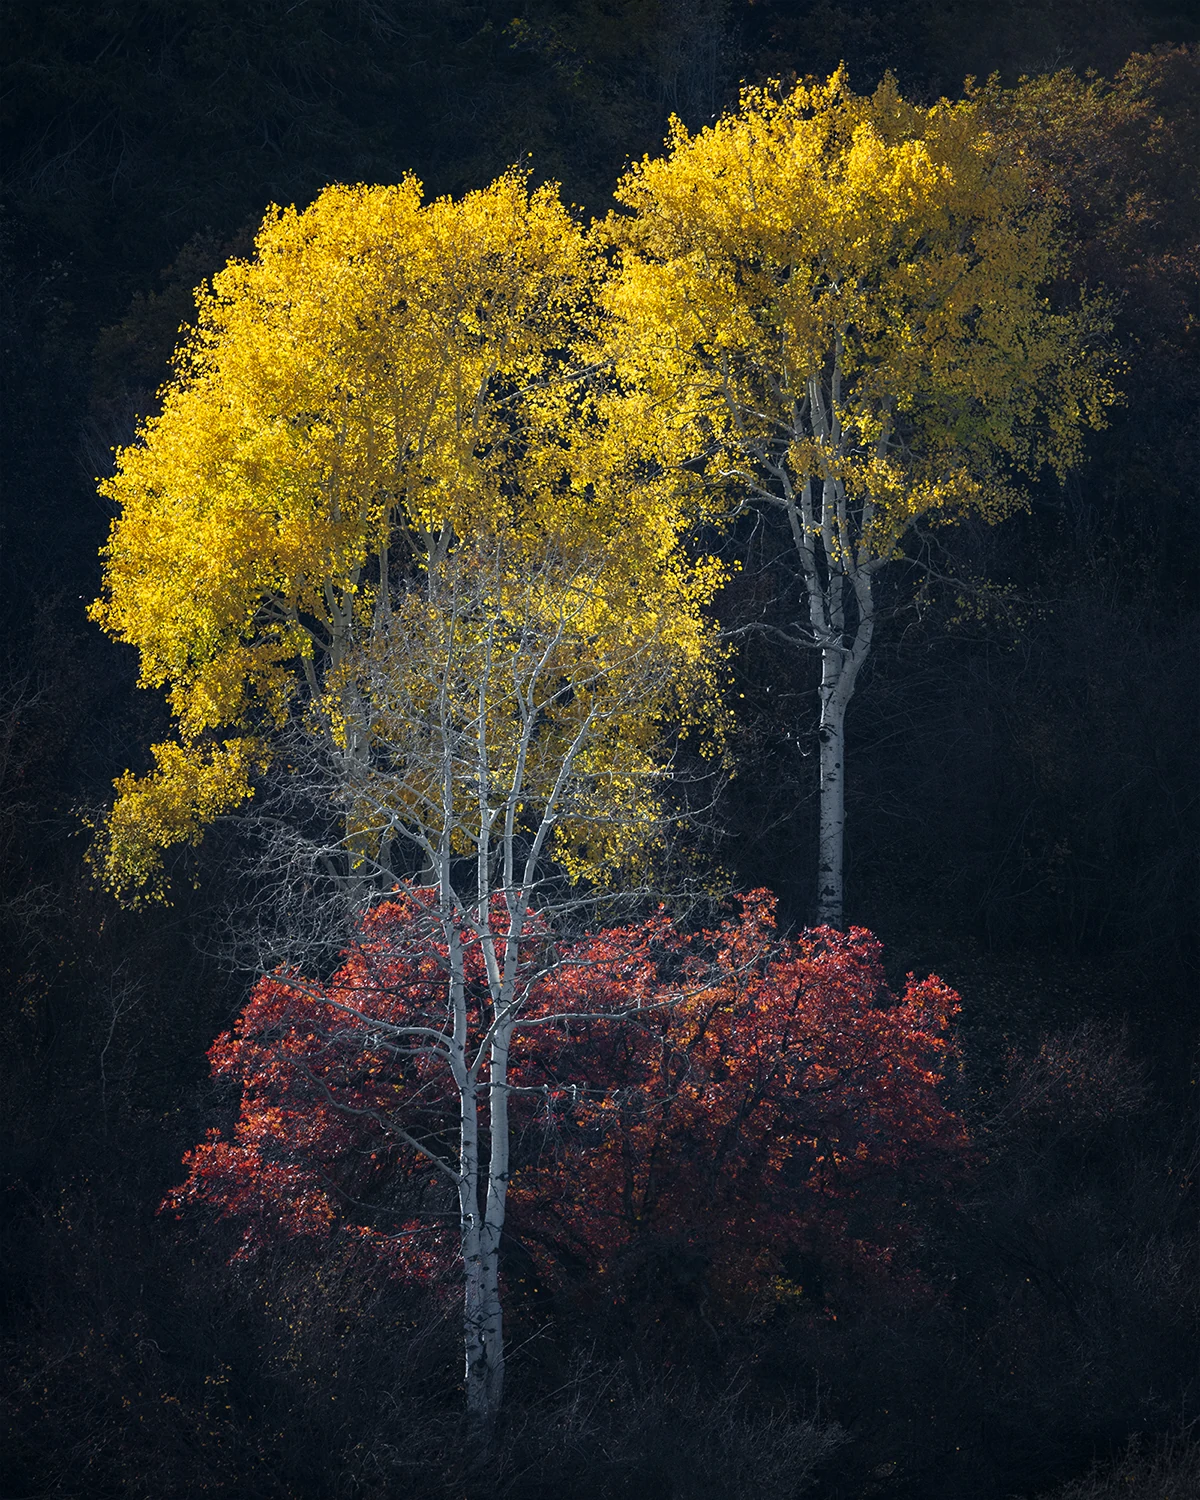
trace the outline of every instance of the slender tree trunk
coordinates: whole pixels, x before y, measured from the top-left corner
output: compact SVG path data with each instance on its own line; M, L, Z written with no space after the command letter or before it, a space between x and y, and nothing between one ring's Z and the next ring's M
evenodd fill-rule
M820 692L819 747L819 832L817 899L817 924L840 928L843 923L845 794L844 772L845 720L849 694L840 691L847 666L842 651L825 647L821 654L822 676Z
M500 1287L500 1243L504 1225L509 1168L509 1139L507 1065L510 1040L510 1026L502 1025L493 1044L490 1065L490 1146L487 1195L482 1237L482 1326L484 1349L486 1397L490 1422L497 1415L502 1401L505 1370L502 1305Z
M870 652L875 616L871 570L855 568L848 576L832 568L823 580L814 566L805 569L814 637L821 642L821 682L819 692L819 830L816 922L840 929L844 923L845 768L845 718L861 667ZM854 597L853 630L848 620L843 593L849 585ZM809 564L811 553L803 559Z
M455 919L452 914L446 930L450 963L450 999L454 1022L451 1068L458 1094L460 1114L458 1185L461 1260L463 1269L463 1329L465 1362L464 1379L467 1414L480 1445L487 1446L495 1409L489 1391L487 1327L493 1301L490 1247L480 1206L480 1145L479 1112L481 1084L468 1056L469 1033L465 983L465 961ZM453 904L445 898L449 890L447 853L443 851L439 861L445 908L453 912Z
M464 1290L463 1320L464 1330L466 1406L477 1440L486 1447L502 1401L505 1370L499 1252L505 1213L509 1156L506 1073L509 1038L505 1035L492 1049L491 1072L488 1085L490 1141L486 1206L480 1213L479 1191L481 1170L478 1116L480 1086L470 1083L459 1092L462 1105L459 1202Z
M505 1369L500 1271L500 1243L504 1224L509 1168L509 1138L507 1067L513 1022L500 1020L489 1050L487 1085L482 1085L467 1073L467 1085L459 1091L462 1107L460 1198L461 1241L464 1276L464 1331L466 1406L478 1443L486 1449L502 1402ZM488 1096L488 1141L486 1195L481 1213L480 1190L483 1171L479 1137L479 1108L484 1087Z
M845 717L861 666L869 653L875 622L873 573L879 562L872 554L869 538L875 503L866 495L857 514L854 500L835 471L819 478L810 471L796 487L784 466L774 470L783 483L783 503L805 583L812 642L821 652L819 739L819 835L816 921L840 929L844 922L845 776ZM843 329L834 338L829 389L816 374L808 379L805 403L796 413L795 436L803 442L812 440L831 457L845 458L846 435L842 427ZM885 459L891 430L888 415L877 438L877 457Z
M471 1422L485 1432L490 1427L485 1332L486 1279L484 1248L478 1196L479 1145L476 1088L465 1082L460 1089L461 1119L459 1196L460 1242L464 1279L463 1325L464 1334L466 1407Z
M822 678L820 691L819 748L819 842L817 908L817 923L842 929L844 922L845 770L845 726L847 709L854 692L859 671L868 654L874 630L874 610L870 575L864 572L853 579L859 613L853 636L843 645L822 648ZM847 632L840 637L845 643Z

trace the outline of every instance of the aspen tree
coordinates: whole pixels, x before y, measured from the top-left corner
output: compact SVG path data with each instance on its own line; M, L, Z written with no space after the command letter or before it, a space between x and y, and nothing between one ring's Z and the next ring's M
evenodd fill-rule
M538 971L539 933L593 902L596 881L634 882L661 829L673 732L714 718L711 628L702 612L721 576L711 561L688 559L678 543L686 516L667 494L639 487L603 390L572 350L593 319L594 254L555 196L512 175L461 201L422 205L419 187L329 189L309 211L272 214L250 262L230 264L201 297L199 326L184 347L160 417L148 422L104 491L121 506L105 555L105 594L92 613L114 637L139 647L144 685L167 687L178 736L154 749L154 771L121 778L99 850L106 879L120 892L154 889L164 851L248 800L281 740L289 751L271 775L306 787L329 814L316 848L305 825L284 830L289 855L347 887L351 934L376 897L420 877L418 904L440 989L434 1022L385 1032L395 1056L427 1057L451 1080L458 1139L435 1162L455 1191L464 1297L465 1393L476 1431L485 1440L503 1396L504 1349L499 1260L509 1178L509 1055Z
M820 653L818 922L842 926L846 713L877 622L876 579L918 523L948 522L971 510L995 522L1023 503L1016 481L1048 465L1060 474L1079 457L1084 432L1100 426L1113 394L1088 346L1104 322L1096 306L1056 311L1046 297L1062 251L1054 205L1032 193L1018 154L992 136L977 102L911 105L888 79L870 96L856 95L841 69L823 84L747 90L737 111L693 136L675 120L664 156L634 165L616 193L630 213L607 223L620 265L608 291L608 347L629 392L630 433L654 432L659 465L689 479L698 474L734 509L750 506L782 519L792 542L800 617L791 638Z
M553 940L596 907L585 876L632 882L661 822L662 782L668 770L667 724L689 711L680 684L704 682L704 657L687 627L688 609L666 610L614 593L604 559L548 553L529 571L513 568L495 546L455 551L426 587L397 599L391 619L349 654L331 693L336 741L358 740L369 753L333 759L327 795L342 808L355 862L384 893L394 888L390 850L405 843L417 850L427 883L416 899L411 951L421 956L435 996L427 1015L383 1030L393 1056L419 1058L448 1084L457 1116L456 1142L421 1148L455 1191L464 1300L465 1389L468 1412L485 1438L501 1404L505 1365L500 1259L511 1167L510 1106L513 1046L523 1031L596 1009L567 995L559 1005L533 1004L540 982L561 963ZM353 993L343 999L349 1015L360 1013Z

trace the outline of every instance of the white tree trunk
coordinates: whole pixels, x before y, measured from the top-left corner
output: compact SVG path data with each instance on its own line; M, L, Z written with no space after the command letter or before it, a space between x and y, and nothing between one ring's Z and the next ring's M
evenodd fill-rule
M855 689L858 673L869 652L874 626L874 604L870 573L861 572L851 576L857 607L857 619L853 635L843 628L830 632L838 642L824 645L821 654L822 677L820 690L819 747L819 841L816 922L840 929L844 924L845 774L845 726L847 709ZM844 579L835 576L828 586L840 592ZM841 610L831 611L840 620Z
M460 1131L457 1178L463 1289L464 1384L467 1414L480 1440L486 1444L498 1405L492 1374L500 1330L494 1325L499 1306L497 1239L491 1234L480 1204L481 1155L480 1132L480 1097L485 1088L468 1056L469 1036L465 959L449 875L449 848L441 849L437 861L443 898L443 924L449 961L450 1005L453 1021L450 1065L459 1099ZM502 1372L502 1346L499 1353Z
M462 1261L464 1274L464 1333L466 1409L479 1438L487 1442L502 1400L504 1372L503 1328L499 1276L499 1242L502 1223L480 1214L478 1201L471 1191L478 1188L478 1173L464 1173L460 1200ZM468 1101L473 1114L475 1103L474 1099Z
M845 820L844 765L845 713L849 695L838 690L846 669L842 651L826 647L821 654L822 676L820 692L819 747L819 841L816 921L818 925L842 926L844 898L844 830Z
M461 1127L460 1133L459 1184L460 1246L464 1280L463 1326L464 1333L466 1407L472 1421L485 1427L489 1422L485 1341L485 1308L487 1300L484 1249L478 1197L479 1158L477 1090L466 1080L460 1089Z
M504 1224L509 1168L509 1139L507 1066L513 1022L500 1018L489 1053L487 1084L476 1083L468 1074L460 1095L462 1115L459 1204L464 1285L464 1331L466 1406L478 1438L486 1444L502 1401L505 1369L500 1271L500 1243ZM479 1138L479 1107L483 1093L488 1095L489 1137L486 1202L481 1214L479 1193L483 1171Z
M842 928L844 919L845 782L845 727L847 710L862 665L869 653L876 619L871 565L858 565L847 542L835 543L835 526L838 513L832 502L833 484L823 486L817 525L811 525L813 487L810 481L804 485L801 510L789 502L789 514L806 587L812 641L821 648L821 679L819 691L819 813L816 924Z
M487 1197L484 1219L482 1251L482 1325L484 1342L485 1386L489 1422L501 1406L505 1373L502 1306L500 1286L500 1243L505 1219L510 1145L508 1114L507 1060L510 1041L510 1026L505 1022L493 1044L490 1065L490 1148Z

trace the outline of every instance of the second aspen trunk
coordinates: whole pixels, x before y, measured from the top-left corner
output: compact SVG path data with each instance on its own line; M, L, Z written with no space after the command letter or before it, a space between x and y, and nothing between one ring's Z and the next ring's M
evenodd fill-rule
M845 792L844 775L844 734L846 703L842 690L844 669L840 654L826 650L822 655L821 713L818 733L820 750L818 886L816 923L841 928L843 921Z

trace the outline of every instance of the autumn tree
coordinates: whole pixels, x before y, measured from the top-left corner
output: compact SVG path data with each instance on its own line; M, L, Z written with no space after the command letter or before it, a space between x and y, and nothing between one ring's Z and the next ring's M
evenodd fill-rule
M181 347L160 415L147 421L101 490L119 508L105 553L104 592L92 614L114 638L138 648L142 686L166 689L177 736L154 746L150 773L122 776L96 850L104 878L118 892L154 890L165 849L199 839L212 820L246 802L288 715L305 702L334 722L350 651L376 632L385 637L399 600L414 579L434 580L459 542L504 535L503 556L515 577L537 569L547 547L601 572L592 591L609 613L636 596L643 614L676 614L682 635L699 639L698 604L711 589L711 569L687 570L676 548L682 515L628 481L629 458L609 435L600 397L573 350L594 321L595 257L555 194L511 174L462 200L425 203L415 180L387 188L329 188L307 211L273 210L258 237L254 258L230 263L199 295L197 324ZM351 761L362 738L357 733L338 742Z
M446 1273L456 1262L461 1275L466 1407L477 1434L485 1443L502 1399L505 1363L500 1254L511 1173L511 1119L523 1093L544 1094L512 1066L515 1037L584 1019L547 986L549 976L572 958L562 953L546 918L497 894L481 911L445 884L403 887L367 913L328 986L285 971L259 981L233 1034L220 1037L210 1053L215 1071L241 1083L241 1108L232 1141L215 1132L186 1159L190 1176L167 1203L205 1202L242 1223L245 1251L276 1234L324 1234L337 1225L367 1239L400 1271L423 1278ZM588 1010L636 1007L644 991L636 953L618 957L613 947L609 971L584 990Z
M972 512L994 522L1022 503L1016 480L1048 466L1060 473L1078 457L1084 432L1100 425L1113 395L1090 349L1103 321L1094 305L1056 310L1046 295L1063 257L1055 207L1032 190L1018 150L998 139L977 102L916 107L888 79L869 97L853 94L842 70L825 83L745 92L740 110L693 136L676 121L664 156L637 164L616 193L630 213L608 223L621 265L608 290L608 349L632 394L628 419L634 432L654 432L658 463L692 483L699 475L733 512L749 507L783 523L796 574L799 617L785 637L819 653L819 849L816 911L819 922L842 925L846 712L876 631L878 573L902 554L913 532Z
M705 1259L712 1290L726 1307L801 1294L788 1263L801 1252L842 1273L904 1267L912 1239L910 1200L920 1181L942 1188L967 1144L961 1122L939 1097L958 997L934 977L891 996L883 980L879 944L865 931L816 930L788 943L774 932L773 901L762 891L744 899L741 912L710 931L690 935L664 916L562 942L544 917L517 917L498 899L482 923L474 910L447 911L436 887L404 887L367 914L328 984L291 972L262 978L235 1026L209 1052L215 1074L234 1083L240 1103L231 1135L216 1130L186 1158L188 1176L163 1207L206 1206L238 1228L240 1257L281 1236L350 1234L371 1244L394 1273L428 1281L458 1258L466 1265L467 1403L476 1415L494 1413L503 1372L500 1326L500 1230L521 1242L547 1279L561 1283L565 1264L617 1287L655 1246ZM492 1113L476 1134L462 1109L464 1068L483 1079L490 1047ZM479 1220L463 1194L476 1186L472 1163L490 1150L486 1210ZM518 1122L525 1148L510 1157L507 1131ZM497 1004L499 967L507 999Z
M629 462L604 413L609 398L572 351L592 316L593 254L553 194L510 176L459 203L422 204L419 187L329 189L308 212L271 215L251 262L230 264L200 296L200 316L163 403L104 490L121 506L106 553L105 595L93 612L111 634L140 648L143 685L166 686L179 735L155 748L151 774L123 777L100 844L105 878L120 892L153 886L163 853L260 791L307 794L325 818L275 820L271 899L291 881L332 893L330 911L353 927L372 898L416 876L426 890L420 919L436 937L441 988L435 1014L386 1033L397 1056L432 1060L447 1079L459 1120L453 1149L431 1157L455 1187L463 1279L467 1407L485 1430L501 1401L504 1355L497 1259L508 1183L508 1054L539 963L521 956L530 931L553 930L604 879L637 885L665 826L671 736L713 719L711 632L701 611L720 575L677 547L682 515L627 481Z

